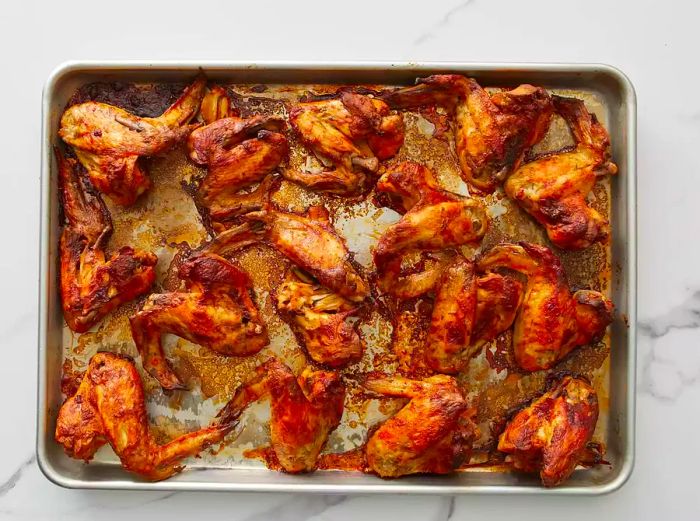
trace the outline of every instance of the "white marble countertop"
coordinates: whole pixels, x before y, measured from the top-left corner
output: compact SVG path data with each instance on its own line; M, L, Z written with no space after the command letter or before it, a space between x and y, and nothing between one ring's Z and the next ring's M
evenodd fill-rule
M4 123L0 130L5 151L0 171L0 221L6 246L0 261L0 278L6 297L0 304L0 329L6 354L0 372L6 397L0 447L0 519L192 519L263 520L399 518L403 520L477 518L568 519L700 519L696 469L700 461L694 446L700 427L700 290L699 203L693 198L700 190L700 98L687 94L700 83L698 62L700 5L696 2L610 1L565 2L458 0L384 3L359 0L351 3L313 2L165 2L159 7L142 0L123 0L109 5L98 2L4 2L0 19L0 43L4 72L0 86ZM38 470L34 456L35 428L40 116L40 90L48 74L58 63L71 59L131 59L350 60L412 60L606 62L622 69L636 86L639 105L639 311L640 321L636 468L630 480L620 491L599 498L475 497L352 497L260 494L118 493L63 490L48 482Z

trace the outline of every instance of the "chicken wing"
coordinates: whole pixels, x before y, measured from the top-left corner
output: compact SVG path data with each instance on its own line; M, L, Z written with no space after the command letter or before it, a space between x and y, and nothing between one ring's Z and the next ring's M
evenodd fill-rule
M553 385L551 389L520 412L513 418L499 438L498 450L510 454L514 468L526 472L539 472L543 484L549 488L560 484L569 477L582 458L593 435L598 417L599 409L596 392L587 381L579 377L566 376Z
M379 99L347 90L343 90L330 98L300 103L292 108L289 114L290 122L302 141L327 169L320 168L316 171L287 171L283 174L286 178L317 190L344 195L359 194L367 188L367 176L376 172L380 161L393 157L404 143L404 124L401 115L391 113L388 106Z
M242 217L249 222L222 232L206 247L207 251L225 255L258 243L266 243L275 248L292 262L315 277L320 283L339 295L353 302L362 302L370 292L368 286L349 261L350 255L344 242L338 235L331 223L328 211L323 206L313 206L308 209L306 216L277 210L268 202L261 211L248 213Z
M185 283L186 292L176 292L150 295L139 312L130 318L132 335L141 356L143 366L160 384L163 388L168 390L185 388L173 371L165 357L161 341L162 334L171 333L227 356L248 356L258 352L269 343L267 330L250 295L251 284L246 274L224 258L210 253L196 254L179 267L179 276Z
M426 342L425 357L428 367L437 372L452 374L459 373L484 344L492 340L512 325L522 298L522 284L512 278L494 274L476 277L474 263L458 255L455 260L445 269L436 290L436 296Z
M316 468L317 459L327 440L328 436L338 425L342 416L345 396L345 388L337 372L314 371L307 367L297 378L287 366L275 358L270 358L256 369L255 376L239 388L233 398L221 412L219 416L224 424L235 422L248 405L268 395L271 401L270 436L272 449L282 469L290 473L310 472Z
M388 169L377 182L377 191L388 194L395 208L405 213L399 221L388 228L380 238L373 252L374 262L377 268L379 288L384 292L402 298L411 298L430 291L436 284L450 256L443 256L434 266L415 273L406 274L402 266L405 255L415 252L438 252L470 243L482 238L488 226L488 217L485 207L477 200L442 190L437 184L431 171L426 167L413 162L401 162Z
M610 161L610 141L606 130L586 108L583 101L555 96L554 105L557 111L568 122L577 144L573 150L546 155L517 169L505 182L505 190L508 196L514 200L545 228L552 243L563 249L582 249L607 238L609 226L607 219L589 205L586 199L599 177L617 173L617 166Z
M215 419L208 427L182 435L164 445L158 445L150 432L142 383L133 361L124 356L106 352L101 352L94 355L75 395L67 399L59 411L55 433L56 440L70 457L90 461L99 448L109 443L125 469L154 481L168 478L184 469L176 464L183 459L197 454L213 444L220 442L236 425L235 421L227 422Z
M456 151L464 180L477 190L490 193L520 164L526 151L545 136L553 111L551 97L544 88L525 84L509 91L501 91L490 95L473 79L458 75L435 75L417 80L417 85L388 92L381 97L393 108L411 109L429 105L440 105L452 113Z
M364 383L364 387L372 393L387 396L405 398L410 400L400 411L381 425L370 437L366 446L367 463L370 470L383 478L391 478L418 473L448 474L470 458L472 445L478 429L471 419L472 414L454 378L439 374L421 381L407 379L399 376L385 377L370 377Z
M315 362L334 367L340 367L360 359L363 352L363 345L353 323L351 321L357 310L357 305L325 288L308 275L294 268L289 270L286 279L276 292L277 307L283 317L289 321L310 356Z
M281 132L284 122L278 118L259 116L255 116L248 119L229 117L215 121L192 132L187 140L191 159L196 163L207 166L208 172L199 185L198 194L200 205L207 209L210 217L213 221L220 221L260 208L246 203L250 201L249 194L239 194L240 189L260 181L275 170L288 154L289 150L286 137Z
M120 305L146 292L155 280L154 266L158 260L154 254L137 250L124 246L107 261L105 257L104 246L112 231L110 216L100 197L93 192L88 180L77 171L79 167L74 159L67 157L56 148L59 179L59 188L63 210L67 223L62 232L59 246L60 256L60 287L63 312L67 324L74 331L80 333L85 332Z
M599 292L588 290L579 290L572 294L560 261L548 248L530 243L522 242L518 244L503 244L494 247L478 261L479 270L486 271L501 267L514 270L528 276L524 298L515 320L513 343L516 362L524 370L533 371L551 368L576 347L590 343L601 337L612 320L613 305L609 299Z
M140 157L156 155L185 138L198 125L187 125L199 109L207 80L202 75L196 79L162 115L156 118L141 118L115 106L97 102L87 102L71 106L64 113L61 119L59 134L64 141L73 147L80 163L85 167L94 186L118 204L130 205L150 187L150 181L138 161Z

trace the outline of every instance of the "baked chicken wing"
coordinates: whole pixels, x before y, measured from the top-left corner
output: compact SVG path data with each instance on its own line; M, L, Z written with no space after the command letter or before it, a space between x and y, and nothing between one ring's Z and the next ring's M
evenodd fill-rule
M500 91L490 95L473 79L458 75L436 75L417 80L417 85L388 92L381 97L390 107L408 109L431 105L443 106L452 113L456 151L464 180L477 190L490 193L520 164L526 151L545 136L553 112L551 98L545 89L526 84L509 91Z
M555 96L554 103L556 110L568 122L576 142L575 149L546 155L517 169L505 182L505 190L508 196L514 200L545 228L550 239L556 246L565 249L582 249L608 237L608 220L589 205L586 198L599 178L617 172L617 166L610 161L610 141L606 130L586 108L583 101Z
M310 472L316 468L318 457L326 442L329 435L338 425L342 416L345 394L345 388L338 373L323 371L314 371L307 367L297 378L285 364L274 358L270 358L256 369L254 377L239 388L233 398L221 412L219 416L224 424L234 423L249 404L268 396L271 402L270 433L271 447L281 468L290 473Z
M251 211L259 209L263 198L257 198L258 204L249 204L252 200L249 194L239 194L241 189L260 181L275 170L288 154L289 150L286 137L281 132L284 122L276 117L255 116L248 119L229 117L215 121L192 132L187 140L191 159L196 163L207 166L208 172L201 182L198 189L198 198L201 206L205 207L213 221L221 221Z
M142 383L134 363L128 357L106 352L100 352L93 356L75 395L67 399L59 411L55 433L55 438L70 457L90 461L98 449L108 443L120 459L124 468L147 479L156 481L168 478L184 468L176 464L183 459L197 454L213 444L220 442L236 425L235 421L228 423L217 419L208 427L180 436L164 445L159 445L150 432Z
M154 266L158 260L154 254L137 250L130 247L123 247L108 260L105 256L104 247L112 231L111 219L107 210L99 196L93 192L88 180L79 173L77 162L56 149L59 179L59 188L63 210L67 223L64 227L59 244L60 258L60 285L62 306L66 323L74 331L82 334L120 305L146 292L155 280Z
M71 106L64 113L61 119L59 134L62 139L74 148L77 158L86 169L94 186L118 204L130 205L150 187L150 181L139 162L139 157L157 155L185 138L197 125L187 125L199 110L206 83L204 76L199 76L183 93L178 100L158 118L141 118L115 106L91 101Z
M284 318L288 320L310 356L315 362L334 367L340 367L360 359L363 352L363 345L352 321L354 315L357 311L357 305L325 288L308 275L294 268L289 271L286 279L276 292L277 307Z
M290 122L304 144L312 151L323 166L314 171L287 171L283 174L286 178L317 190L344 195L358 194L366 188L367 177L377 171L380 161L394 157L404 142L404 125L401 115L391 113L389 107L379 99L344 89L332 97L315 101L302 102L292 108L289 114Z
M363 383L366 389L379 395L409 399L408 403L397 413L381 425L370 437L366 446L367 463L370 470L383 478L391 478L418 473L448 474L470 458L472 445L478 431L471 419L472 414L454 378L438 374L422 381L412 380L397 376L387 377L370 377Z
M474 263L458 255L455 260L445 269L436 290L435 301L426 343L425 354L427 365L436 372L452 374L459 373L484 344L492 340L512 325L522 298L522 284L512 278L494 274L478 277L475 273Z
M513 343L516 362L524 370L533 371L551 368L576 347L590 343L602 337L607 326L611 323L613 307L611 301L598 291L580 290L572 294L560 261L548 248L530 243L522 242L518 244L504 244L496 246L486 253L478 262L479 270L488 271L501 267L511 269L526 275L528 279L522 304L515 320Z
M587 445L591 441L598 417L599 409L596 392L588 382L579 377L566 376L553 385L551 389L527 407L515 415L499 438L498 450L510 454L514 468L526 472L539 472L543 484L548 487L559 485L571 475L578 463L582 461Z
M368 286L349 261L350 255L345 243L337 234L331 223L328 211L323 206L311 206L305 216L275 209L269 202L261 211L248 213L242 217L248 222L222 232L206 247L207 251L225 255L258 243L265 243L276 249L296 265L309 273L323 285L339 295L353 302L361 302L369 293Z
M227 260L215 254L205 253L195 255L179 266L179 276L184 282L186 291L150 295L139 312L130 318L132 335L141 356L143 366L160 384L164 389L181 389L185 388L173 371L165 357L161 341L162 334L171 333L227 356L245 356L255 354L270 342L267 330L250 295L251 284L246 274Z
M389 196L391 206L404 214L400 220L388 228L380 238L373 252L374 261L378 274L378 285L383 292L402 298L411 298L430 291L436 284L445 265L445 256L432 266L415 273L407 273L402 265L406 254L418 252L438 252L470 243L482 238L488 226L488 217L485 207L477 200L442 190L437 184L431 171L426 167L413 162L401 162L391 167L382 175L377 184L377 190Z

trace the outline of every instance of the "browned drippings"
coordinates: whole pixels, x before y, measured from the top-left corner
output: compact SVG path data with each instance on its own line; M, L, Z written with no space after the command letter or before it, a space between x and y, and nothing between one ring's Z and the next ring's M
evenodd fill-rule
M190 194L182 187L202 177L206 172L189 161L183 145L144 163L154 186L129 209L109 204L114 226L108 253L126 244L158 254L156 292L175 287L176 279L165 280L172 259L179 250L195 249L210 238ZM281 281L289 261L267 246L254 246L233 258L251 276L255 290L255 299L268 326L272 344L256 356L244 358L218 356L206 349L181 339L166 341L166 352L180 377L192 388L200 387L204 397L215 397L217 403L225 401L263 359L273 353L282 358L296 372L309 362L287 325L278 318L270 295ZM331 454L321 457L320 468L359 468L363 457L357 449L365 441L347 433L365 432L377 418L369 418L368 398L358 392L358 375L368 371L390 372L415 370L432 304L428 298L392 310L390 305L378 306L384 301L375 290L373 300L376 312L365 312L361 320L361 335L367 347L363 360L341 371L349 391L344 420L328 444L350 452L344 456ZM514 363L509 331L483 348L458 378L476 412L475 423L486 427L478 446L489 452L509 415L543 391L548 371L520 374ZM440 184L448 190L466 193L452 147L451 133L447 131L447 116L438 109L404 114L407 128L405 144L393 161L410 160L421 162L433 169ZM81 367L99 348L137 356L130 332L128 317L140 307L143 299L127 304L106 318L93 331L77 336L65 330L64 371L65 391L71 390ZM142 116L158 116L181 92L183 84L145 85L102 83L80 87L69 103L95 100L114 104ZM470 256L503 241L524 240L551 246L542 228L499 191L483 198L493 219L480 247L464 249ZM290 102L311 91L321 94L335 92L336 85L228 85L234 106L243 117L256 114L285 116ZM282 208L303 213L310 205L323 204L329 209L340 234L347 220L362 219L374 224L383 212L370 203L319 194L284 180L272 200ZM550 371L570 370L590 377L599 393L602 414L595 437L605 441L607 426L609 336L601 342L578 349ZM583 251L567 252L553 248L562 260L571 286L609 292L611 265L608 245L595 245ZM199 410L180 395L165 397L149 375L142 375L150 403ZM572 144L567 127L556 121L546 138L536 147L535 154ZM605 179L596 185L591 204L604 215L610 215L610 184ZM289 131L291 150L289 167L300 167L308 154ZM178 419L160 416L154 425L161 433L187 429ZM565 92L583 98L605 124L603 106L589 93ZM405 402L384 399L378 409L381 414L391 414ZM268 449L248 450L246 456L263 458L271 467L275 465ZM360 236L345 236L351 248ZM368 265L359 268L372 280ZM227 446L221 455L233 454ZM370 233L375 241L379 231ZM373 201L372 192L364 199Z

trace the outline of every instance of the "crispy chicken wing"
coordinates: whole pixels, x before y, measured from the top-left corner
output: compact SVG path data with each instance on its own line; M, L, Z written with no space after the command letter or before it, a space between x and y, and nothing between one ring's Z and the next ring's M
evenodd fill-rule
M197 454L211 445L222 441L228 432L234 428L236 423L216 420L208 427L180 436L164 445L159 445L150 433L142 383L134 364L129 358L112 353L100 352L93 356L76 394L65 401L58 414L55 438L70 457L90 461L98 449L108 443L120 459L123 467L127 470L154 481L165 479L182 470L177 464L180 460Z
M471 419L472 414L454 378L442 374L420 381L407 379L399 376L385 377L370 377L364 383L364 387L374 393L386 396L405 398L410 400L400 411L381 425L370 437L366 446L367 463L371 471L384 478L389 478L418 473L446 474L451 472L470 458L472 445L478 431Z
M378 285L383 292L392 294L400 298L414 297L431 290L436 284L445 265L445 258L435 266L416 273L405 274L402 266L404 255L414 252L438 252L470 243L483 237L488 225L488 217L485 207L477 200L442 190L437 184L431 171L426 167L413 162L401 162L388 169L377 182L377 190L390 195L391 205L404 214L400 220L388 228L379 240L373 252L374 261L378 271Z
M227 356L245 356L255 354L269 343L267 330L250 295L251 284L246 274L227 260L215 254L205 253L194 255L180 266L179 275L185 284L186 291L150 295L139 312L130 318L133 338L141 356L143 366L160 384L164 389L180 389L185 388L173 371L165 357L161 341L162 334L171 333Z
M404 136L404 125L401 115L390 113L389 107L379 99L347 90L343 90L330 98L300 103L292 108L289 114L290 122L302 141L328 170L321 168L317 172L291 171L283 172L286 178L317 190L344 195L353 195L361 192L366 188L368 175L376 172L380 161L394 156L403 144Z
M348 249L331 224L328 211L323 206L313 206L308 209L306 216L277 210L268 202L261 211L249 213L242 217L249 222L222 232L205 248L209 251L225 255L260 242L266 243L275 248L292 262L315 277L320 283L339 295L355 302L363 301L369 293L368 285L357 272L349 260L350 256Z
M522 304L515 320L513 339L515 359L521 368L530 371L549 369L577 347L593 342L601 337L612 320L613 304L603 294L590 290L579 290L572 294L560 261L548 248L530 243L522 242L518 244L503 244L494 247L479 260L478 269L488 271L500 267L514 270L526 275L528 279Z
M537 221L544 226L550 239L556 246L566 249L582 249L608 237L608 223L604 216L588 205L586 198L599 177L617 173L617 166L610 161L610 141L606 130L586 108L583 101L555 96L554 104L557 111L568 122L577 143L575 149L546 155L517 169L505 183L505 192L528 212Z
M475 275L474 263L458 255L455 260L445 269L436 290L436 296L426 343L425 356L427 365L436 372L452 374L459 372L484 344L492 340L512 325L522 298L522 284L512 278L494 274L479 277Z
M256 369L255 376L239 388L233 398L219 416L225 424L235 422L248 405L264 397L270 396L271 404L270 435L272 448L282 468L289 473L309 472L315 470L319 454L323 448L329 435L339 424L343 411L345 388L337 372L314 371L307 367L297 378L287 366L275 358L270 358Z
M587 446L593 435L598 417L599 409L596 392L588 382L579 377L566 376L554 384L551 389L514 417L499 438L498 450L510 454L514 468L526 472L539 472L543 484L549 488L560 484L569 477L582 458Z
M473 79L458 75L434 75L417 81L417 85L388 92L381 97L392 107L407 109L436 104L445 107L452 112L456 151L464 179L473 187L483 192L492 192L521 162L526 151L543 138L548 128L553 111L551 98L545 89L526 84L509 91L501 91L490 95Z
M277 307L283 317L287 319L305 347L309 355L315 362L334 367L340 367L360 359L363 352L363 345L351 319L357 311L357 305L325 288L308 275L294 268L289 270L286 279L276 292Z
M59 188L63 210L67 223L63 230L60 241L60 283L62 306L66 323L74 331L82 334L120 305L146 292L151 286L155 278L154 266L158 260L154 254L123 247L107 261L105 257L104 246L112 231L110 216L100 197L93 192L89 182L79 173L76 161L66 157L56 148L59 177Z
M250 204L251 198L249 194L239 194L240 189L260 181L275 170L288 154L287 138L281 132L284 122L278 118L259 116L255 116L247 119L228 117L213 122L192 132L187 140L191 159L198 164L207 166L208 172L201 182L198 189L198 200L208 210L210 218L214 221L219 221L261 208Z
M197 113L205 90L206 80L202 74L183 93L179 99L158 118L141 118L115 106L97 102L86 102L69 107L62 116L59 134L64 141L73 147L79 160L86 169L94 186L118 204L130 205L150 187L150 181L138 161L140 157L156 155L185 138L197 126L187 124Z

